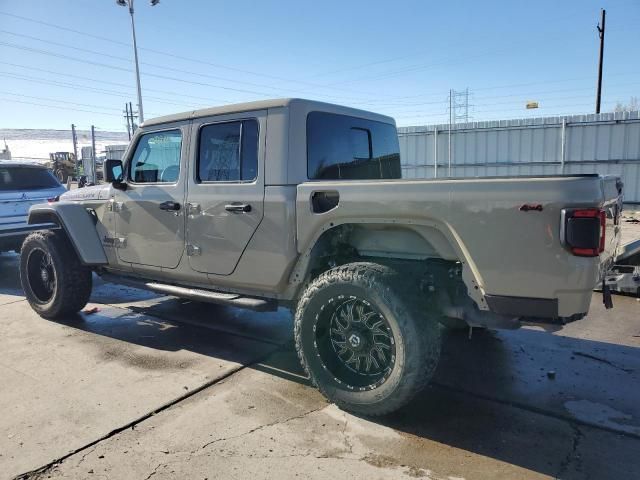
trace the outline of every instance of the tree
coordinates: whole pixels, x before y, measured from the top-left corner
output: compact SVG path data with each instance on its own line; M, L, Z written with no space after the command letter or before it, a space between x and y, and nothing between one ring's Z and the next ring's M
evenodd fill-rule
M624 104L620 102L617 102L614 111L617 112L625 112L636 111L640 110L640 102L638 97L632 96L628 104Z

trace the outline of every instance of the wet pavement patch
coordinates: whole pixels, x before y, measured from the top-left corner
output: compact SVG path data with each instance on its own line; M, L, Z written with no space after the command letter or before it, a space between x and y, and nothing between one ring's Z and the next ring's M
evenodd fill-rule
M291 314L284 310L264 314L190 302L97 282L92 300L100 310L52 322L37 317L20 295L15 256L0 258L8 273L0 283L0 372L2 379L0 434L0 479L37 469L54 478L106 477L111 478L230 478L236 471L253 478L378 478L640 478L640 340L637 335L640 303L630 298L617 298L613 312L604 312L595 298L590 316L553 334L527 328L516 331L475 332L470 341L466 334L446 333L436 379L408 407L390 416L375 419L352 416L327 403L302 372L291 342Z

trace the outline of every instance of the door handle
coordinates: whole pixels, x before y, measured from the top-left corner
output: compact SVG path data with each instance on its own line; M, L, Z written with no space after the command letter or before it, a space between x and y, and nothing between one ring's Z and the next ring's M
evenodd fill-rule
M180 203L172 201L166 201L161 203L160 203L159 207L161 210L170 211L179 211L181 207Z
M251 212L251 205L247 204L233 203L235 204L229 204L225 205L225 210L235 213L246 213Z

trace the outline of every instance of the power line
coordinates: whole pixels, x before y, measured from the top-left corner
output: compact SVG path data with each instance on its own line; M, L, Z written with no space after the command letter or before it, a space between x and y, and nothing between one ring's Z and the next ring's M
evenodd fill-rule
M69 104L79 106L115 111L120 111L116 108L97 105L79 103L73 102L66 100L61 100L55 99L48 97L44 97L34 96L17 93L4 91L0 91L0 94L8 95L47 101L54 102L58 102L67 105Z
M0 42L1 45L17 49L55 57L80 63L88 64L105 68L128 72L133 72L130 68L121 67L104 63L83 59L81 59L59 53L7 42ZM178 82L195 85L215 88L242 93L247 93L264 97L272 97L274 94L255 91L196 81L162 75L154 73L144 72L145 76L158 78ZM173 69L166 67L156 67L168 70L173 70L182 73L188 73L196 75L208 76L204 74L199 74L178 69ZM327 96L324 93L319 96Z
M228 100L216 99L209 97L204 97L185 94L177 93L171 91L154 89L152 88L145 88L146 91L161 93L178 97L190 98L219 103L232 103ZM45 73L60 76L67 78L69 77L68 73L61 73L56 71L35 67L0 61L0 65L6 65ZM97 83L101 83L130 89L132 85L81 76L74 73L73 78L85 80ZM159 98L157 97L148 97L151 98Z
M283 81L289 83L298 83L320 88L325 88L338 89L336 85L324 85L312 82L281 77L229 66L208 62L202 59L196 59L148 48L141 47L140 49L161 55L196 63L248 74ZM35 19L0 11L0 15L5 15L25 21L30 22L65 31L98 39L104 41L124 46L130 47L130 43L126 42L120 41L67 27L50 23ZM417 64L419 65L408 66L401 70L386 72L392 74L403 73L409 69L417 69L428 68L434 64ZM383 105L378 101L363 101L351 99L350 102L361 105ZM404 96L395 96L383 95L388 98L405 99L423 97L427 95L421 93L420 95ZM360 66L359 68L363 68L370 65L392 61L398 59L391 59L374 62ZM532 82L527 84L517 84L509 86L523 86L535 84L539 84L540 82ZM340 89L338 90L362 93L361 89L356 90L346 89ZM268 94L244 91L241 93L252 93L266 96ZM503 88L506 86L487 87L487 89ZM494 52L489 51L479 55L482 56ZM379 92L373 93L372 91L371 95L380 96ZM484 90L486 88L476 88L474 91ZM223 87L212 85L207 85L216 88L221 88ZM543 82L541 83L555 83L559 81ZM526 43L527 40L515 43ZM435 65L443 64L442 60ZM324 94L320 96L329 97L331 96ZM158 68L162 68L152 64L148 64ZM193 74L206 76L203 74L191 73ZM124 57L115 57L119 59L124 59ZM370 79L373 78L369 76L364 79ZM266 85L254 84L264 87ZM573 18L573 15L566 17ZM400 59L409 57L399 57ZM561 81L571 81L571 79ZM334 96L333 98L343 98ZM234 83L240 83L234 80ZM273 88L268 85L267 88ZM445 64L450 62L444 61ZM499 51L507 51L503 49ZM478 58L478 56L471 58Z
M24 104L32 105L59 110L61 109L61 105L48 105L40 103L19 100L3 98L0 98L0 101L10 102ZM66 111L68 110L80 112L90 113L98 115L107 116L121 117L121 114L114 114L103 112L99 112L91 110L73 108L71 107L67 107L63 109Z
M129 63L132 60L129 58L123 57L102 52L98 52L93 50L83 48L76 45L71 45L44 39L37 37L20 33L17 33L1 29L0 28L0 33L8 34L13 36L25 38L45 43L49 45L54 45L75 50L102 56L119 60Z
M319 88L327 88L358 93L362 93L361 90L343 89L328 85L324 85L306 81L287 78L272 75L209 62L202 59L197 59L143 47L138 48L142 50L183 60L200 64L204 64L215 67L262 77L282 81L289 83L298 83ZM0 15L4 15L20 19L24 21L31 22L66 31L129 47L132 45L128 43L108 38L66 27L22 16L0 11ZM370 92L371 95L378 95L379 93ZM396 96L388 96L393 99Z
M12 78L16 78L37 83L58 86L65 88L77 89L81 89L106 95L111 95L123 98L129 98L129 96L113 90L98 89L77 84L33 77L24 75L12 74L7 74L0 71L0 76ZM448 114L429 113L422 110L415 110L413 111L400 112L396 111L392 114L398 119L415 118L431 118L446 117ZM478 110L474 113L503 112L516 111L524 113L521 108L516 109L500 109ZM556 105L543 108L562 108L576 106L584 106L584 104L576 105ZM62 100L49 99L42 97L37 98L49 101L54 101L62 103L75 103ZM478 106L492 106L500 103L491 102L491 103L478 104ZM183 106L187 105L173 102L160 102L162 103L173 104ZM582 98L585 96L567 97L568 98ZM80 106L90 106L86 104L76 104ZM107 108L100 106L92 106L95 108ZM510 104L514 102L504 102L502 104ZM446 103L441 100L440 104L444 105ZM405 115L416 112L416 115ZM197 109L200 105L193 105ZM160 114L152 113L154 116Z
M587 77L578 77L555 80L548 80L532 82L511 84L473 88L474 92L500 89L504 89L516 87L524 87L536 85L541 85L561 83L571 82L583 80L594 80L591 76ZM442 93L438 94L421 94L403 97L404 99L427 97L442 97ZM608 74L610 76L638 76L640 72L620 72ZM423 104L425 102L415 103L387 103L383 104L392 106L396 105L400 106L405 105L413 106ZM565 91L572 91L576 89L568 89Z
M529 100L538 98L542 98L544 100L556 100L553 98L540 97L543 95L551 93L573 92L586 91L591 91L593 87L587 87L585 88L577 88L545 91L541 92L533 92L503 95L474 97L474 100L480 100L497 99L518 97L518 100L514 100L506 102L496 102L476 103L475 106L508 104L512 104L518 101ZM633 87L640 86L639 82L632 82L634 83L615 84L609 85L612 87ZM410 108L421 105L444 105L447 100L442 100L438 101L421 103ZM592 95L585 95L581 96L563 96L558 99L581 98L592 97ZM418 111L416 110L409 110L394 108L393 112L401 112L408 113Z
M503 95L498 95L475 97L476 100L497 99L503 98L524 97L534 98L544 94L592 90L591 87L579 89L574 88L549 90L538 92L532 92ZM23 76L18 78L44 82L48 84L72 88L80 88L98 93L111 94L128 98L130 95L124 95L119 91L101 89L65 82L61 85L62 82L53 81L50 79L45 79ZM204 105L184 102L177 102L174 100L155 96L157 97L148 97L152 100L169 105L174 105L186 107L200 107ZM192 98L200 100L218 102L222 101L228 104L228 100L223 100L176 93L164 90L148 89L149 91L153 91L175 96ZM50 70L34 67L5 62L0 62L2 64L67 77L68 75ZM393 106L412 107L424 105L443 105L447 101L444 99L438 101L409 103L403 104L390 104L387 106ZM122 87L129 89L129 85L121 83L102 80L74 75L75 78ZM404 109L393 108L392 111L397 114L402 112L409 113L414 112L417 110L408 111ZM635 83L626 83L624 84L613 84L612 87L631 86L635 86L639 84ZM524 85L548 83L556 83L554 82L531 82L526 84L514 84L517 85ZM496 88L504 88L504 85L497 87L486 87L481 90L490 90ZM379 109L388 110L382 105L378 105ZM630 73L623 73L619 75L630 75ZM502 104L508 104L512 102L505 102ZM490 104L496 104L495 101Z
M567 114L540 112L541 108L535 111L524 111L522 107L515 109L496 109L480 110L475 113L510 112L520 112L525 118L545 116L550 116L565 115ZM399 119L420 118L433 118L448 117L448 114L442 113L444 114L429 114L421 115L399 116L395 118ZM542 110L550 109L583 107L592 106L592 103L579 103L581 104L558 105L546 107L543 107ZM575 113L575 112L570 115L574 115L587 114L585 113ZM473 121L482 121L480 118ZM528 117L526 113L532 113Z
M279 87L275 87L268 85L227 78L219 76L196 72L186 70L147 62L140 62L141 65L145 66L189 75L193 75L240 84L264 88L268 88L279 91L287 91L287 89ZM129 63L130 58L110 54L63 43L56 42L33 36L12 32L5 30L0 30L0 33L2 33L25 38L41 42L48 44L83 52L123 61Z
M0 45L41 54L60 58L86 64L127 72L132 72L132 70L127 68L117 66L83 59L79 59L74 57L58 53L10 43L6 42L0 42ZM148 73L144 74L148 76L190 84L215 88L243 93L248 93L261 96L271 96L271 94L236 88L218 85L202 82L197 82L163 75Z
M57 86L64 88L76 89L80 89L104 95L109 95L124 98L130 98L130 95L125 94L118 92L109 90L99 89L71 83L62 82L23 75L8 73L0 71L0 76L22 80L36 83ZM159 100L155 100L159 103L163 103L175 105L185 106L189 104L170 102ZM148 98L154 98L153 96Z

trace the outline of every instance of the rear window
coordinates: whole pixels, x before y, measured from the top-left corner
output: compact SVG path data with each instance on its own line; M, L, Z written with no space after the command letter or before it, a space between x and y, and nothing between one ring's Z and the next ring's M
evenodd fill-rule
M41 168L19 167L12 167L0 166L0 191L21 191L42 189L55 188L61 185L48 169Z
M398 137L394 125L360 118L323 112L310 112L307 117L307 171L309 179L335 180L340 179L394 179L401 178L400 158Z

